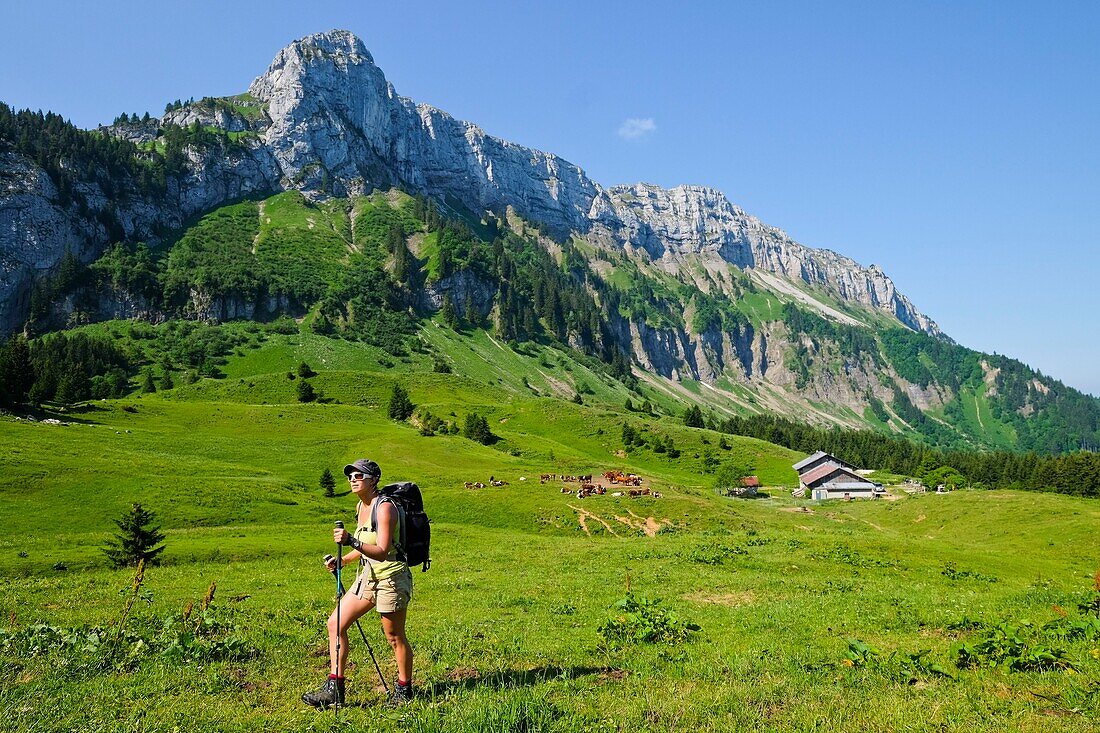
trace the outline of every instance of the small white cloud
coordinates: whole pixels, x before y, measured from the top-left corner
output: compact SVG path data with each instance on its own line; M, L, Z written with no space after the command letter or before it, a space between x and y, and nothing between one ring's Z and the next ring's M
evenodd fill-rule
M630 140L642 138L656 131L657 127L652 118L628 118L618 128L617 133L620 137Z

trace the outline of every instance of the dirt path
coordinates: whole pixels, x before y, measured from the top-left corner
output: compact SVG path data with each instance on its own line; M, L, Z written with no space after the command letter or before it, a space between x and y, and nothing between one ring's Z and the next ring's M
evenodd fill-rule
M603 525L606 530L614 536L618 536L610 524L599 516L573 505L569 504L569 507L578 513L578 521L581 527L586 534L591 535L591 532L588 527L587 520L591 519L596 521Z
M641 529L648 537L654 537L664 524L672 524L667 520L658 521L653 517L642 517L628 509L627 512L634 521L623 517L615 516L617 520L626 524L633 529Z
M251 250L251 255L256 256L258 243L261 234L265 209L266 201L260 201L258 204L258 218L260 226L253 238Z
M756 594L751 590L723 593L718 593L703 591L699 591L681 596L686 600L697 603L716 604L734 607L749 605L756 603Z

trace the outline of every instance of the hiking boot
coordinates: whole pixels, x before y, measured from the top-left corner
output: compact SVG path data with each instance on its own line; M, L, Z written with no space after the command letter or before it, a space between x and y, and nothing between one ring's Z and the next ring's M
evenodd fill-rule
M393 689L386 703L386 707L398 707L407 704L413 700L414 694L413 688L411 684L403 685L395 682Z
M335 679L330 677L320 688L312 692L307 693L302 696L303 702L314 707L321 708L325 708L336 705L343 705L345 700L345 695L344 680Z

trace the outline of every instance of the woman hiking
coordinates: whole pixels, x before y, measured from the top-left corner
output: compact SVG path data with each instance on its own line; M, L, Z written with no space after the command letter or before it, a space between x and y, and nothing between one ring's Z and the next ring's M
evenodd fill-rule
M398 558L397 544L400 533L401 511L377 492L382 469L370 459L360 459L344 467L351 490L359 499L356 508L356 532L351 534L341 528L334 529L334 541L353 548L339 559L331 558L325 563L329 572L335 571L337 561L345 566L353 562L359 562L359 572L349 591L339 601L339 608L330 615L327 626L330 652L330 676L319 689L301 696L304 702L315 707L325 707L344 704L345 690L344 674L348 653L348 630L354 622L373 608L377 608L385 635L395 654L398 678L387 704L393 706L410 702L413 696L412 680L413 652L405 633L406 612L412 591L412 575L406 563Z

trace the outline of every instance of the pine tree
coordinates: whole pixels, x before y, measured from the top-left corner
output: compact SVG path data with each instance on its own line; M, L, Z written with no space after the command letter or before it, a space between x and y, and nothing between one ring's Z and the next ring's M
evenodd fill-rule
M479 443L486 445L495 442L496 438L492 433L485 418L475 413L471 413L467 416L463 432L464 437Z
M114 522L120 530L113 540L109 540L103 550L114 567L119 568L129 566L135 566L143 559L147 565L159 564L158 556L165 549L163 545L156 547L165 537L160 531L160 527L152 524L156 514L144 510L140 503L135 503L129 512Z
M688 407L684 415L684 424L689 427L702 428L704 427L704 420L700 407L696 405Z
M464 319L469 326L473 328L478 328L481 324L481 319L479 314L475 307L472 292L468 291L465 298Z
M316 372L305 362L303 362L299 365L297 373L300 378L307 379L316 375Z
M395 384L389 401L388 412L390 419L398 421L405 421L412 415L416 406L412 403L406 390L398 384Z
M157 391L153 376L151 371L145 370L142 388L142 393L154 393Z
M315 401L317 398L317 393L309 382L305 378L298 381L297 391L298 393L298 402L307 403Z
M164 375L160 383L160 390L169 390L174 388L174 382L171 376L170 371L165 371Z
M90 384L82 363L69 364L58 380L57 387L54 397L59 402L71 404L88 398L90 393Z
M446 326L455 330L459 326L457 313L450 295L445 294L440 312L441 318Z
M319 482L320 487L324 490L324 496L330 498L335 496L335 488L336 482L330 469L325 468L320 477Z
M16 405L26 401L30 389L34 383L35 376L26 339L22 334L15 334L0 351L0 404Z

